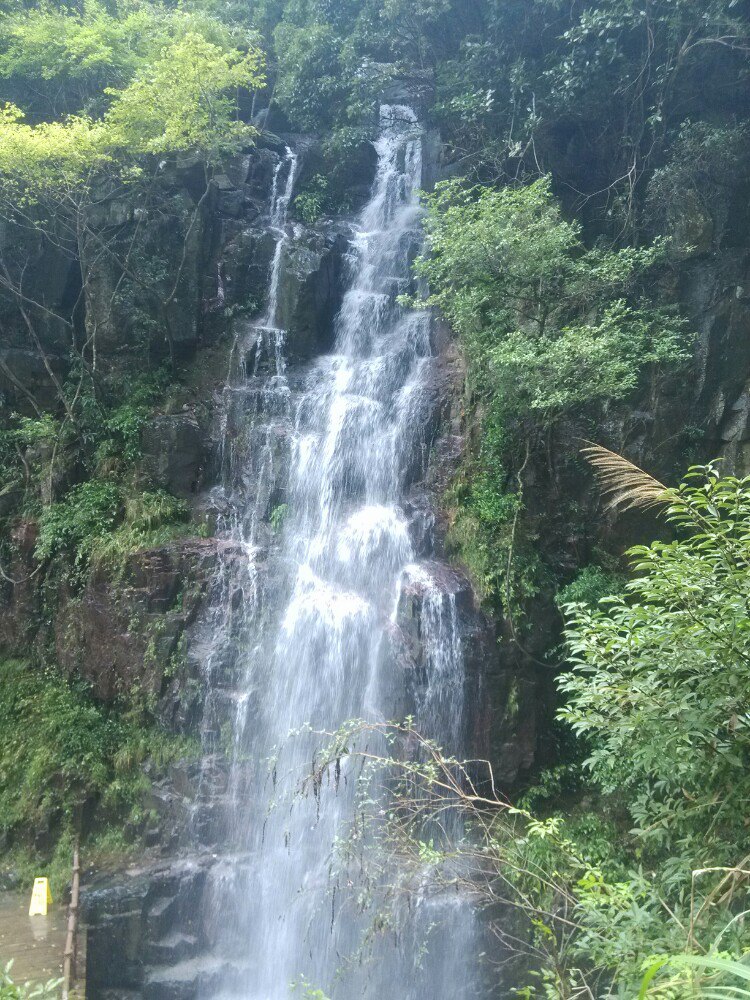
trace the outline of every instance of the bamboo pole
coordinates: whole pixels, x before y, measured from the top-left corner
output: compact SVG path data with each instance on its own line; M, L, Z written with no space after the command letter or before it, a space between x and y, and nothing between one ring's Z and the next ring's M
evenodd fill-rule
M79 850L79 843L76 838L73 856L73 867L71 897L68 909L68 919L66 940L63 961L63 979L62 1000L68 1000L70 990L75 984L77 976L77 931L79 906L80 873Z

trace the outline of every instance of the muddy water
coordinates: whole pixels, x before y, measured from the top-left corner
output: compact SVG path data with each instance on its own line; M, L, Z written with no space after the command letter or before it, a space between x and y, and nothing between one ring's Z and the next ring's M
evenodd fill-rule
M18 982L31 981L43 981L61 976L67 917L67 906L54 903L47 916L28 917L30 893L7 892L0 892L0 965L4 966L13 958L12 978Z

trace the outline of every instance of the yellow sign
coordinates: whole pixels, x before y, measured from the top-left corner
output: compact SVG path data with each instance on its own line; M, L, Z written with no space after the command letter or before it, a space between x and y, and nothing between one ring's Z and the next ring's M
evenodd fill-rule
M35 878L29 911L29 916L40 915L46 915L48 907L52 902L52 898L48 878L44 877Z

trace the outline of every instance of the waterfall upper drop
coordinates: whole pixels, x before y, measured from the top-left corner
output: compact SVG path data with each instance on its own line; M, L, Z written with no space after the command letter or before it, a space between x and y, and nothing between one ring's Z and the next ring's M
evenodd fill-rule
M282 253L297 161L289 149L272 180L271 223L277 235L266 316L251 332L254 347L240 383L227 389L227 406L243 411L245 436L224 444L225 537L233 558L223 569L224 613L216 625L215 645L232 635L234 691L219 690L215 671L206 669L212 729L220 728L220 703L230 700L233 733L231 773L224 796L228 852L212 870L206 915L213 958L212 973L204 978L204 997L234 996L252 1000L288 1000L291 983L303 979L336 1000L398 993L403 1000L460 1000L471 995L465 960L473 930L470 908L454 901L433 906L422 918L425 937L445 918L452 921L449 938L423 956L417 944L379 947L370 968L344 967L356 949L360 928L345 907L352 890L339 885L336 903L331 898L332 851L354 814L353 782L287 808L270 808L269 760L279 781L295 783L307 770L317 741L304 728L333 730L353 717L381 721L413 711L425 732L460 754L465 725L464 670L454 594L437 580L434 563L423 563L403 501L411 481L424 471L435 404L427 387L433 358L430 315L402 309L397 300L410 286L410 264L421 239L418 191L422 182L422 142L417 118L409 107L383 106L377 147L378 165L371 196L360 216L350 248L350 276L335 326L334 348L292 379L283 359L283 332L268 338L276 326ZM401 595L415 585L423 589L423 678L407 683L393 638ZM275 529L268 555L262 555L261 523L270 510ZM259 584L260 562L273 565L273 586Z
M272 185L270 209L270 220L272 229L276 232L276 242L272 260L267 310L262 326L277 330L278 302L282 257L287 238L285 228L288 207L293 193L297 167L297 155L287 146L284 160L280 160L274 172ZM283 189L279 192L279 180L281 172L286 165L287 174Z

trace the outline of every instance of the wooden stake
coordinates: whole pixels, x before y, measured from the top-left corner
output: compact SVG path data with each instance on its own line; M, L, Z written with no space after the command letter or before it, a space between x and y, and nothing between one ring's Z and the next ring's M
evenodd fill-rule
M67 934L63 960L63 979L62 1000L68 1000L70 990L75 984L77 976L76 966L77 962L77 932L79 905L80 872L79 853L79 842L76 838L73 856L73 867L71 897L68 912Z

